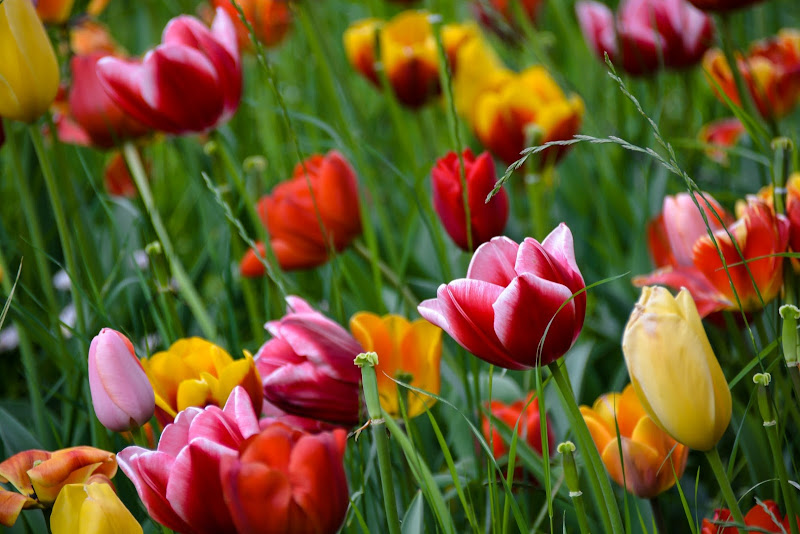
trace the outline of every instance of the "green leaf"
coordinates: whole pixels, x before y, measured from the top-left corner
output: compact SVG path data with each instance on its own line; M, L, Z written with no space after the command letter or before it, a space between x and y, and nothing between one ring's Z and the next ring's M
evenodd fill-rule
M424 501L422 491L418 490L415 496L409 506L401 522L401 530L402 534L417 534L424 531L424 509L423 505Z
M25 450L34 449L41 449L42 446L36 438L16 419L5 409L0 408L0 439L3 443L5 450L5 458Z

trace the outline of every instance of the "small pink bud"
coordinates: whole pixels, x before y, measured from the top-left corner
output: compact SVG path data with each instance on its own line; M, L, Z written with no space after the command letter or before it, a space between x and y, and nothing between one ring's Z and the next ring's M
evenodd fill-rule
M154 392L141 364L135 354L131 342L121 333L109 328L103 328L90 345L88 362L90 389L95 413L102 424L111 431L122 432L144 424L153 416L155 405Z

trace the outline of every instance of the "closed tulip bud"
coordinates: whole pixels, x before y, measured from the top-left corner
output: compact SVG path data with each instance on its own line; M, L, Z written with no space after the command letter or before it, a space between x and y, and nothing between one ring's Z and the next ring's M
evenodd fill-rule
M283 41L291 29L292 15L288 0L240 0L236 2L242 10L246 19L252 27L256 38L266 47L276 46ZM212 7L225 9L233 20L236 27L240 47L244 50L249 50L253 47L249 31L246 25L241 21L239 12L229 0L211 0Z
M464 164L464 180L467 191L467 199L470 212L470 227L473 249L492 238L502 233L509 215L507 192L503 188L487 203L485 199L494 187L497 178L493 161L489 153L485 152L476 158L468 147L463 153L462 157ZM464 203L460 159L456 152L450 152L443 158L439 159L432 171L433 190L433 204L447 232L459 247L469 251L466 217Z
M706 451L714 447L727 429L731 417L731 394L724 375L708 340L695 304L688 290L682 289L675 299L666 288L645 286L626 326L622 342L622 348L632 385L648 416L678 442L690 448Z
M48 24L62 24L68 20L75 0L38 0L35 2L37 14L43 23Z
M107 428L116 432L120 432L144 425L153 415L155 407L155 399L153 389L139 360L136 356L131 342L123 334L105 327L92 341L89 351L88 364L89 380L93 406L98 419Z
M59 87L59 68L53 48L30 0L4 0L0 5L0 48L4 57L0 63L0 117L31 123L45 113L55 98Z
M106 483L90 483L86 484L71 484L64 486L54 504L50 525L52 534L140 534L144 531L132 514L120 500L110 485Z
M470 263L466 279L459 279L438 287L437 298L423 301L417 309L422 316L445 331L467 350L487 362L508 369L528 369L556 361L572 347L582 329L586 305L585 284L575 261L572 234L563 222L542 243L527 237L521 245L505 237L494 238L477 249Z

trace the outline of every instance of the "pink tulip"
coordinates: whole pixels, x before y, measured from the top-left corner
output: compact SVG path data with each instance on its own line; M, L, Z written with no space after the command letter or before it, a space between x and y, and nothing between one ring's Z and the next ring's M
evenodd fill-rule
M592 1L584 1L576 3L576 11L583 34L590 46L602 60L606 52L615 65L634 75L645 75L657 71L663 63L665 67L678 69L689 67L699 62L705 52L713 43L714 27L711 18L684 0L623 0L616 15L603 3Z
M145 424L153 415L155 407L154 391L135 352L131 343L123 334L109 328L103 328L91 342L88 359L89 380L93 406L98 419L107 428L116 432L122 432Z
M116 456L119 466L132 481L150 516L162 525L184 534L223 534L236 532L233 520L223 499L220 477L220 461L225 457L238 458L240 444L259 432L259 423L249 397L243 388L235 387L223 410L214 405L203 409L192 407L180 412L173 423L166 426L162 434L156 452L135 446L127 447Z
M260 348L255 358L258 370L261 375L266 400L288 413L342 425L353 425L359 423L360 401L360 369L353 364L354 358L363 351L362 347L345 329L316 311L300 297L291 296L286 299L289 309L284 317L278 321L270 321L264 326L274 336Z
M236 111L240 102L242 87L242 68L235 27L226 11L219 7L210 30L194 17L182 15L171 20L164 29L161 45L148 52L142 60L134 61L110 57L98 61L98 74L109 96L130 115L150 127L167 133L178 134L208 131L227 121Z
M585 292L572 296L586 286L575 262L572 233L563 222L541 243L528 237L519 245L506 237L497 237L479 247L471 260L466 279L459 279L438 287L437 298L424 301L418 307L420 314L430 322L442 328L467 350L487 362L509 369L526 369L553 362L566 353L575 342L583 326L586 303Z

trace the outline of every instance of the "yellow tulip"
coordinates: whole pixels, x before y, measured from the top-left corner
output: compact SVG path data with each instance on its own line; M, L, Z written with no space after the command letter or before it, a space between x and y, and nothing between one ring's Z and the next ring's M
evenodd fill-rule
M51 517L51 529L53 534L140 534L144 531L129 510L125 507L109 484L105 483L94 483L90 484L70 484L63 487L58 496L54 505Z
M25 122L32 122L46 112L55 98L59 84L59 68L53 48L30 0L3 0L0 4L0 116Z
M398 315L386 315L382 317L368 312L359 312L350 319L350 327L354 337L358 340L366 352L376 352L378 356L378 364L375 369L382 408L393 417L400 417L401 413L398 400L398 386L392 379L400 380L414 387L438 395L440 387L441 329L422 319L411 322ZM412 418L422 413L435 402L434 398L424 396L414 391L408 390L406 408L408 416Z
M724 433L731 419L731 394L724 375L706 335L694 301L687 289L682 289L676 299L663 287L644 287L623 334L622 348L633 387L645 410L655 423L679 442L693 449L705 451L712 449Z

